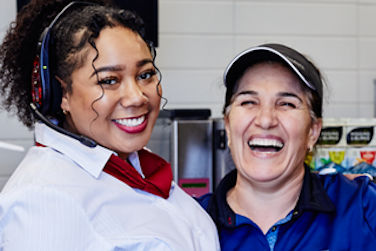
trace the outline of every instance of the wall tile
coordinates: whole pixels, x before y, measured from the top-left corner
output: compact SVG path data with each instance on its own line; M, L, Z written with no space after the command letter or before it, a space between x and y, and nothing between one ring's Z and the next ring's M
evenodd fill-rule
M376 70L376 37L360 37L359 40L359 68L363 70Z
M162 86L164 91L163 96L167 98L172 103L182 103L191 104L203 102L208 103L218 103L222 102L222 98L224 95L224 88L222 80L222 76L223 72L219 70L165 70L164 72Z
M229 36L204 36L182 35L160 35L160 46L158 50L157 62L160 68L185 69L207 69L209 70L215 68L223 69L230 57L231 59L232 45L232 38Z
M376 96L376 71L360 71L359 76L359 94L357 100L361 103L371 103L373 104L375 96Z
M358 0L358 4L363 4L376 5L376 0Z
M10 22L14 20L16 16L17 10L16 5L17 1L15 0L11 1L7 0L8 1L0 1L0 31L5 31L8 29Z
M235 1L243 1L241 0L159 0L159 3L192 3L198 4L201 3L231 3ZM247 1L254 1L252 0L244 0Z
M322 3L327 4L337 3L356 3L359 1L368 1L366 0L292 0L288 1L280 0L233 0L236 2L246 2L248 3L253 2L258 3L256 2L265 3L289 3L293 4L308 3ZM370 1L376 1L374 0L367 0Z
M218 33L223 34L232 32L233 21L232 14L232 4L228 2L213 2L215 1L206 2L202 1L198 2L183 2L176 1L172 2L161 2L159 5L159 11L160 33L197 33L214 34Z
M358 26L359 34L363 36L367 36L371 35L374 36L376 35L376 31L375 26L376 28L376 20L375 16L376 10L376 0L374 5L367 4L359 5L358 9L358 13L359 19Z
M374 104L369 103L367 104L360 104L359 107L359 117L362 118L372 118L376 117L374 111Z
M328 103L330 104L326 104L323 108L323 117L326 118L359 118L359 106L358 104L346 103Z
M359 104L359 118L375 118L376 116L375 111L375 107L373 103L367 103L363 104Z
M354 70L358 68L357 58L358 44L356 38L352 37L316 37L294 36L273 36L270 35L266 36L237 36L235 42L236 54L246 48L263 43L281 43L289 46L297 50L306 55L322 70L329 69L335 70L342 69L350 69Z
M317 35L325 35L329 36L338 35L356 35L357 8L355 4L325 3L297 3L287 2L270 3L272 2L261 3L259 2L236 2L235 25L236 34L262 34ZM335 12L335 18L332 17Z
M359 85L358 87L357 71L327 71L326 74L327 84L329 91L325 97L330 100L334 103L338 103L342 102L351 103L349 102L355 103L358 101Z

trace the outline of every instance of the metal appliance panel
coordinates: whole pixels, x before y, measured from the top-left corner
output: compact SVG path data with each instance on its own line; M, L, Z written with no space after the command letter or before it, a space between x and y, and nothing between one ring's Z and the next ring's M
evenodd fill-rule
M212 120L173 120L172 153L172 160L171 162L174 174L174 177L180 184L182 180L193 179L208 179L208 192L212 192L213 186L212 188L213 173L212 169L213 165L212 158L213 154L212 139Z

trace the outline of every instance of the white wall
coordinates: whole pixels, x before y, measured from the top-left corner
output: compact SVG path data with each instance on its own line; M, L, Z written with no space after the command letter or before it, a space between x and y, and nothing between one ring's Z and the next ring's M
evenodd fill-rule
M227 63L239 52L251 46L266 42L280 42L291 46L308 55L322 70L327 80L328 89L324 113L325 117L373 117L373 100L374 90L373 81L376 77L376 0L297 0L293 1L273 0L266 1L246 0L159 0L160 10L160 42L158 62L164 75L163 83L164 94L169 100L168 108L203 107L211 108L214 116L220 116L224 93L221 80L223 71Z
M324 110L324 117L373 117L374 87L373 81L376 77L376 0L297 0L293 1L273 0L159 0L159 33L158 64L163 74L163 83L164 95L169 101L167 108L210 108L214 117L221 116L224 91L222 84L222 73L228 62L239 52L251 46L266 42L280 42L291 46L308 55L322 70L327 80L327 100ZM32 134L14 119L10 119L3 111L0 115L0 140L27 146L32 145ZM0 156L2 163L0 170L0 186L20 160L23 154L0 149ZM0 31L2 35L16 13L16 3L9 0L0 2Z

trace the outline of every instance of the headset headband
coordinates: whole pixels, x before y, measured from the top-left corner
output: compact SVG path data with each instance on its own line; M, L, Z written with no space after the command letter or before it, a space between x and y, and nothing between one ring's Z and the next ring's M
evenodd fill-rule
M50 116L54 117L60 109L60 106L62 98L62 92L60 84L54 77L51 78L49 63L49 56L50 34L53 27L58 20L73 6L81 6L96 5L92 3L78 1L75 1L70 3L61 10L49 25L42 33L38 43L38 51L41 53L35 56L33 67L32 78L32 102L30 106L36 116L48 126L57 131L68 136L78 140L83 144L89 147L96 147L96 142L84 136L75 134L66 130L63 128L51 122L46 116Z
M60 106L62 94L60 85L53 76L51 76L50 68L49 55L49 51L51 31L54 26L58 21L67 11L73 7L95 5L94 3L85 2L81 1L73 1L64 7L56 16L49 25L50 26L46 27L42 33L38 42L38 48L39 54L35 58L34 63L34 67L32 75L32 96L33 102L41 113L45 115L53 115L60 110Z

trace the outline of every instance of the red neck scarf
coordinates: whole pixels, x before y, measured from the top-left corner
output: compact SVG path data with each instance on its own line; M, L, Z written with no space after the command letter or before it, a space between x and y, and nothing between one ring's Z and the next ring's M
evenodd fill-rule
M145 176L144 180L137 170L126 161L117 156L112 154L105 166L103 171L111 175L132 187L140 189L167 199L170 191L172 179L172 173L170 164L157 155L143 149L138 152L141 167ZM35 141L36 146L46 147L45 146Z
M111 156L104 168L103 171L113 176L132 187L140 189L167 199L168 198L172 180L172 173L170 164L158 156L146 150L142 149L138 153L142 170L145 176L145 180L142 177L133 166L131 166L128 162L113 154Z

